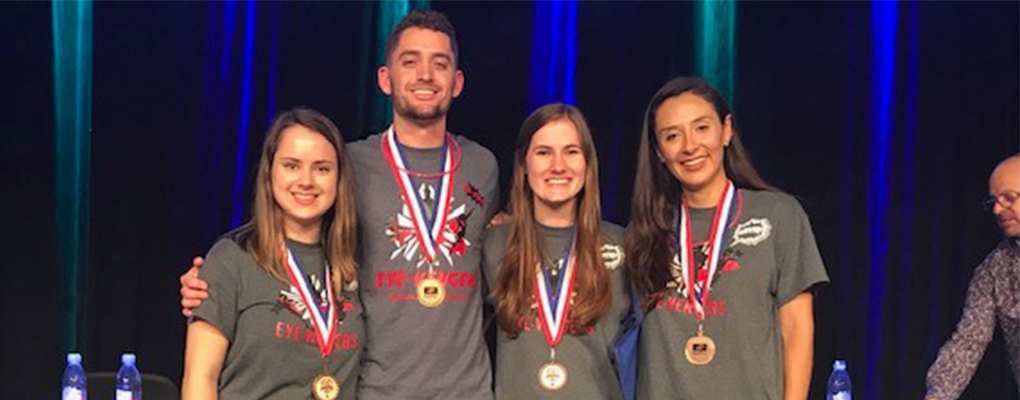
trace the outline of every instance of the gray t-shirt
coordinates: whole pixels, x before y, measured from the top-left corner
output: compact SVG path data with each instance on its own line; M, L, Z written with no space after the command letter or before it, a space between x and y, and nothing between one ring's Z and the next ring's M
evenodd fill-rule
M421 253L395 177L380 148L381 133L349 145L348 153L352 160L357 177L357 202L359 222L359 273L368 341L365 349L359 399L491 399L491 367L483 336L480 264L482 230L498 206L498 172L495 158L487 149L461 136L454 136L461 150L461 157L451 185L450 216L444 225L440 244L445 251L436 270L446 283L446 300L437 308L426 308L417 301L415 284L427 271L427 266L419 264ZM439 171L443 152L441 148L427 149L403 148L409 170L432 173ZM440 201L438 179L420 179L415 179L415 189L425 196L426 213L431 214Z
M230 238L218 240L206 256L200 277L208 283L210 297L194 310L194 317L209 322L227 337L229 346L219 379L218 390L220 399L312 399L311 383L323 370L323 360L318 345L318 336L310 318L301 316L305 307L296 288L273 277L258 266L252 256ZM361 307L356 290L342 290L338 301L343 312L336 342L325 368L339 381L341 389L340 399L355 399L363 338ZM289 246L317 291L323 290L324 257L321 246L288 241Z
M666 288L666 297L645 316L640 337L637 399L783 399L783 348L779 320L779 308L799 294L825 283L828 279L806 214L795 199L786 194L741 189L738 193L736 223L729 226L732 235L722 263L714 277L705 309L704 333L716 342L716 355L709 365L697 366L687 362L683 349L687 340L696 333L698 322L684 305L685 300L675 287ZM692 210L692 236L697 248L708 239L714 209ZM697 265L703 260L702 252L696 248Z
M623 394L612 360L613 341L630 306L622 246L623 240L623 228L604 221L601 226L604 243L602 247L603 260L609 273L612 304L607 313L591 328L568 328L556 349L556 360L566 368L568 377L566 385L558 391L549 391L540 387L538 380L538 369L550 360L550 349L541 330L537 312L527 320L524 328L516 338L511 338L506 332L499 330L496 355L496 396L498 400L565 399L623 399ZM493 286L505 252L510 226L503 225L490 228L486 236L484 268L489 288ZM569 229L539 226L544 255L556 263L562 263L562 255L569 236Z

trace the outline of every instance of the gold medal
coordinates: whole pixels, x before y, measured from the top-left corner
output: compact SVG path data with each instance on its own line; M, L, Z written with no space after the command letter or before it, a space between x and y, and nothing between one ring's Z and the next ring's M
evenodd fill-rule
M315 378L312 383L312 393L315 399L320 400L334 400L338 398L340 391L339 385L336 379L331 375L324 373Z
M445 299L445 287L440 281L440 280L434 277L429 277L422 280L418 286L417 291L417 296L419 303L426 307L433 308L437 307L442 304Z
M697 334L688 339L684 348L684 353L688 361L694 365L705 365L710 363L713 359L716 352L716 346L714 340L704 334L701 326L699 326Z
M566 368L560 363L553 361L549 361L541 366L538 371L538 380L541 387L546 390L555 391L562 389L565 385L568 377Z

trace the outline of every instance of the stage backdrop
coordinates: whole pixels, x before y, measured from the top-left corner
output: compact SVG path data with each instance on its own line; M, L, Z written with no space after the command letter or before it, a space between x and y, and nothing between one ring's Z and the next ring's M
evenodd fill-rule
M3 222L0 263L6 284L0 292L0 398L56 397L66 351L83 351L88 371L116 371L120 352L137 352L141 371L181 379L185 320L180 314L177 277L223 233L246 219L256 158L267 123L275 113L297 106L314 107L334 119L350 141L380 130L388 123L388 105L374 84L386 31L407 9L432 8L445 12L456 26L467 84L450 115L450 128L491 148L501 162L501 182L505 188L518 125L535 105L554 100L573 102L585 112L599 148L605 218L626 224L642 112L655 88L676 75L706 74L730 93L739 129L761 173L772 183L798 197L810 216L832 283L816 297L816 356L811 398L820 399L834 358L847 358L857 399L918 399L924 394L924 374L958 319L972 270L1001 239L991 217L979 207L987 192L987 175L999 160L1018 150L1019 3L1011 2L738 2L720 8L701 2L334 2L245 2L190 2L2 3L0 13L3 146L0 151ZM964 397L970 399L1016 399L999 331Z

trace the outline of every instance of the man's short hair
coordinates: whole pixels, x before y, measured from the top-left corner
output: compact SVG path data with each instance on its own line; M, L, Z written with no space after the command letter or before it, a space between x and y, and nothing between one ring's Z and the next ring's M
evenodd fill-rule
M446 34L449 38L453 53L455 63L459 62L459 50L454 28L448 18L443 14L437 11L431 10L415 10L408 13L392 30L388 38L386 46L386 62L388 63L393 52L397 47L401 34L407 29L413 27L432 30Z

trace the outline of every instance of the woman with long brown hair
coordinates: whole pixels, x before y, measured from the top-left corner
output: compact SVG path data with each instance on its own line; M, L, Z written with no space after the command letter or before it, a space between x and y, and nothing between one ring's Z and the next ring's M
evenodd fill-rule
M209 251L200 277L208 283L209 297L194 310L188 326L182 394L184 399L241 399L264 398L291 399L354 399L358 377L362 335L361 306L358 299L355 262L356 220L353 193L353 175L347 159L340 130L327 118L314 110L296 109L277 116L264 141L255 184L252 217L245 225L225 235Z
M627 244L628 267L646 311L640 336L637 394L638 399L806 399L810 382L814 328L812 305L813 291L828 280L807 216L796 200L765 183L754 168L738 134L734 118L723 96L705 81L695 78L677 78L666 83L652 98L645 112Z
M491 228L486 235L483 264L495 306L499 329L496 354L496 395L498 399L622 399L623 395L612 362L612 342L630 305L625 277L622 248L623 231L620 227L601 220L597 158L591 134L581 113L573 106L556 103L537 108L523 123L516 143L510 199L511 222Z

